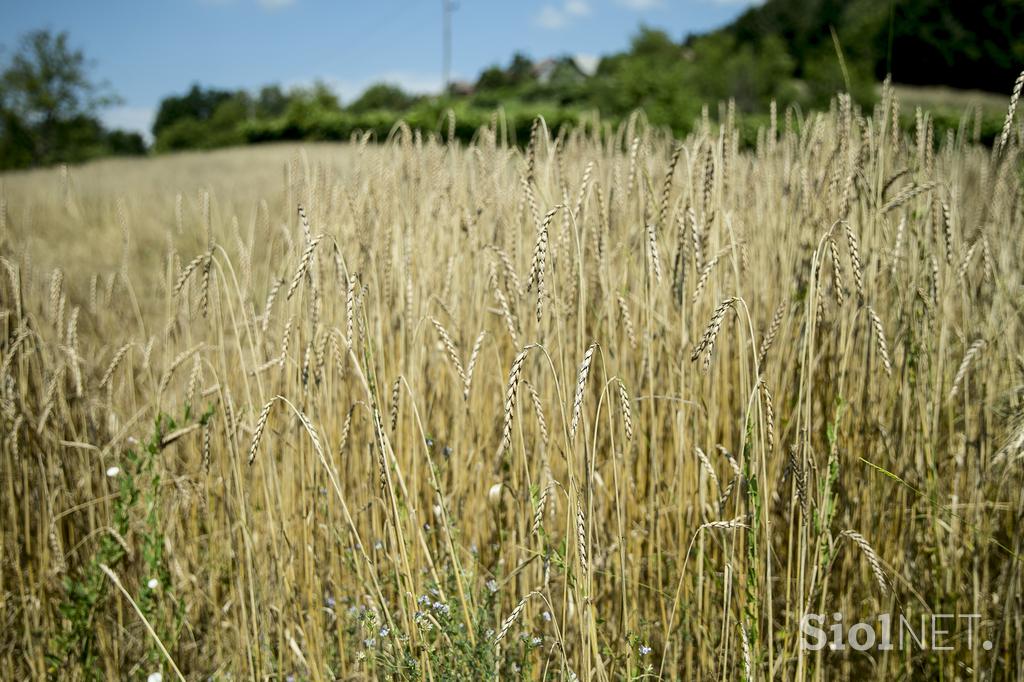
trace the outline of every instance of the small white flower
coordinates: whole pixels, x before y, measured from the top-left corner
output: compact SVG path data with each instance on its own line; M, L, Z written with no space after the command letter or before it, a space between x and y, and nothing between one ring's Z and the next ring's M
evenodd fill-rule
M150 673L147 678L147 682L162 682L162 673L158 672Z
M652 650L650 646L644 645L640 645L638 650L641 656L646 656L650 654Z
M159 582L156 578L152 578L148 581L147 585L151 590L155 590L159 586Z
M548 611L544 611L542 614L543 621L550 622L552 617L550 613Z
M111 478L116 477L120 472L119 467L115 466L110 466L106 471L106 475ZM158 675L160 673L153 673Z
M486 586L488 590L492 593L497 592L498 588L497 582L493 579L486 581Z

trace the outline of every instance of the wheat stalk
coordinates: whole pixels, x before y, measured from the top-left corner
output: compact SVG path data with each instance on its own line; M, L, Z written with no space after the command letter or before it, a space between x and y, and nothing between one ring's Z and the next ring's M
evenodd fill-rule
M720 256L716 255L706 263L704 267L701 271L692 296L692 302L696 304L705 286L712 271L719 260Z
M724 300L715 310L700 340L691 354L691 362L703 356L703 368L706 373L710 367L711 356L713 352L715 342L726 313L739 299L735 297L731 297Z
M767 355L773 344L787 307L787 301L784 300L779 303L774 312L768 329L763 338L759 349L758 360L758 367L763 368Z
M304 251L301 256L299 266L292 280L286 295L286 300L290 300L308 271L315 249L322 239L324 235L320 234L309 240Z
M498 452L499 456L511 447L512 426L518 388L523 366L531 346L527 345L516 355L510 369L504 404L504 419L501 444Z
M771 393L768 388L766 381L762 378L759 382L759 386L765 402L766 414L766 420L768 453L771 454L774 450L774 435L775 429L773 401Z
M398 421L400 392L402 380L401 374L393 383L391 392L390 415L390 428L393 433L396 430Z
M705 470L717 489L718 489L721 494L721 487L719 479L709 459L702 449L698 446L695 446L695 452L697 457L704 470Z
M970 365L973 360L986 345L985 339L978 339L972 343L966 352L959 366L954 378L952 386L948 395L951 401L957 395L959 388L965 378Z
M530 394L536 417L538 421L538 425L541 432L542 443L547 445L549 441L549 434L547 425L538 393L532 384L528 381L523 380Z
M913 185L903 191L881 207L881 212L886 213L895 209L903 205L920 194L930 191L937 185L933 182L917 185Z
M110 383L114 374L130 348L135 344L129 342L120 347L113 357L111 361L103 375L98 388L102 389Z
M858 532L851 530L844 530L839 535L850 539L861 549L868 561L880 590L884 596L887 592L887 582L878 557L874 550L865 538Z
M443 345L454 368L464 385L468 384L467 376L464 370L453 342L448 332L436 318L431 317L430 320L437 331Z
M662 280L662 272L660 258L657 245L657 238L654 223L648 222L646 227L648 242L649 255L656 282L660 285Z
M620 402L623 416L624 428L626 439L631 442L633 435L633 423L630 399L623 381L620 379L618 382Z
M582 496L577 490L576 497L576 507L575 524L576 530L578 559L580 564L581 574L585 578L588 573L585 513L584 513Z
M667 216L669 201L675 170L683 150L683 144L677 143L674 147L671 155L663 184L659 211L658 222L659 225L664 225Z
M466 368L464 380L464 389L463 394L464 400L468 400L473 376L475 367L478 361L482 347L486 334L486 330L481 330L474 343L471 352Z
M553 488L554 484L550 469L545 465L537 503L531 528L531 534L539 537L541 529L548 499Z
M834 293L837 306L842 307L844 300L844 296L841 263L840 261L838 247L834 239L830 236L828 241L832 267Z
M858 240L852 228L849 223L844 221L844 226L848 244L855 286L858 298L862 303L865 299L863 277L863 270L861 262Z
M535 590L530 592L521 599L511 613L503 622L502 626L493 641L496 646L507 634L522 612L530 598L541 593Z
M272 408L274 404L281 396L275 396L264 405L259 415L254 429L254 433L248 453L248 464L252 465L255 460L259 445Z
M637 348L637 340L635 330L627 303L622 295L617 295L617 300L624 326L631 349L634 350Z
M887 345L882 324L874 309L869 306L868 310L878 349L886 374L891 376L892 368Z
M1010 138L1009 137L1017 106L1024 84L1024 70L1015 81L1003 127L1000 136L997 151L1001 153L1004 151Z
M261 332L266 333L269 324L270 316L275 300L280 288L285 281L281 279L276 279L270 287L261 320Z
M574 440L578 427L582 409L584 392L589 374L594 353L597 347L597 343L593 341L584 354L577 376L576 388L573 401L571 422L570 429L570 440Z

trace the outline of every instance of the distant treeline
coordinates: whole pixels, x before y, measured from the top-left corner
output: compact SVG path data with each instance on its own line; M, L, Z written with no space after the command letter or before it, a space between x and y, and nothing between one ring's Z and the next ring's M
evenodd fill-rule
M455 136L468 140L500 110L507 141L521 141L536 115L543 115L552 129L590 119L596 111L604 121L616 122L642 108L651 123L685 135L700 117L703 103L733 101L749 143L759 122L764 122L771 101L803 111L826 106L837 91L848 91L861 106L873 103L878 83L890 73L898 83L943 85L1008 93L1024 61L1024 0L946 3L936 0L768 0L717 31L676 40L662 31L641 27L627 51L603 57L593 66L567 56L537 62L517 53L507 65L487 67L474 82L453 83L442 95L418 96L387 84L374 85L352 102L344 103L324 84L287 90L271 84L256 93L192 87L188 92L163 99L153 125L153 151L162 152L284 140L341 140L369 132L383 139L401 120L416 130L448 133L449 110L455 114ZM24 143L0 143L0 167L86 158L103 152L126 153L142 151L142 139L104 131L90 115L56 117L57 125L0 100L5 130ZM933 117L938 135L958 126L962 111L941 111ZM981 141L991 142L1002 121L990 114L980 122ZM910 126L915 112L907 111L903 122Z

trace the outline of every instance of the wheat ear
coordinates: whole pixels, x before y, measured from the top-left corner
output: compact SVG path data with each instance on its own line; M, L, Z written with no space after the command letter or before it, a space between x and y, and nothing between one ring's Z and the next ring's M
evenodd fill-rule
M582 408L584 392L597 343L593 342L588 348L584 355L578 371L576 388L572 408L572 415L570 429L570 440L574 440L578 427Z
M514 358L509 375L504 404L504 419L501 444L499 450L499 456L511 447L512 426L517 394L523 366L531 346L527 345Z
M866 557L868 561L880 590L884 596L887 592L887 582L878 557L874 550L865 538L858 532L851 530L844 530L839 535L849 538L859 547Z

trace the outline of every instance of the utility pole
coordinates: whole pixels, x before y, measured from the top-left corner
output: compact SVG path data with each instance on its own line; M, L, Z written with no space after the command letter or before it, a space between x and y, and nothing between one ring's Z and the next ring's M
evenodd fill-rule
M443 66L442 81L444 93L447 93L450 84L452 43L451 26L451 19L453 11L458 8L454 0L441 0L443 12Z

